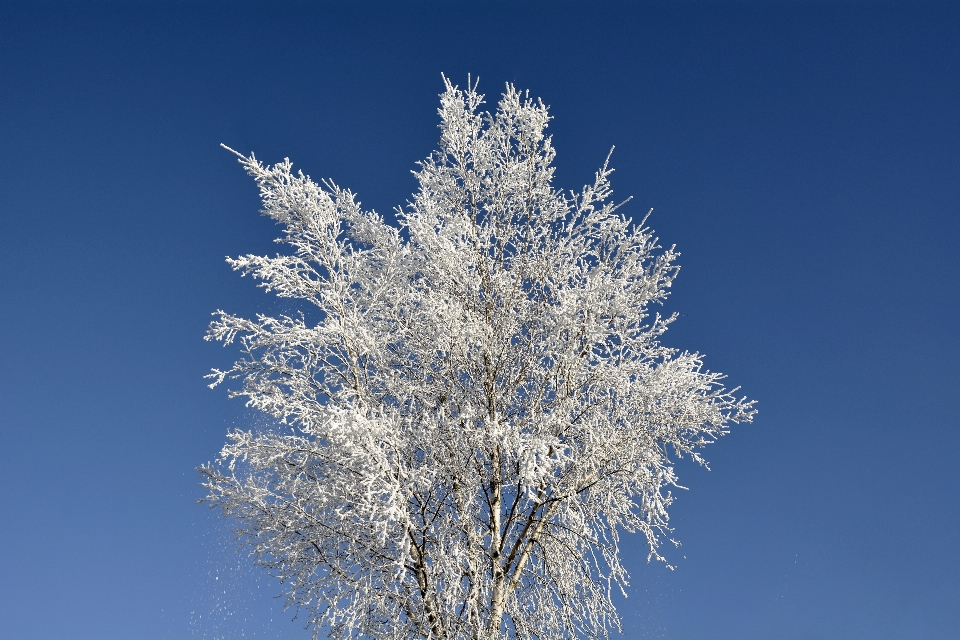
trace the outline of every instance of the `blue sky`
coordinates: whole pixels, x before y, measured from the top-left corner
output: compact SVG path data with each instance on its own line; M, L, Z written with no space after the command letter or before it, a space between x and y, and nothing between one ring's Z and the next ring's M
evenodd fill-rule
M376 4L214 2L0 3L0 638L304 638L310 635L270 597L280 590L235 554L224 524L200 505L195 466L215 457L228 429L258 420L201 379L208 368L229 363L237 353L200 340L215 308L249 315L272 304L261 291L229 270L223 256L273 252L276 227L259 216L255 188L220 142L272 162L287 157L315 178L328 177L357 192L365 205L386 214L416 187L409 170L435 147L440 72L462 83L471 72L492 101L508 80L552 105L558 187L580 188L615 144L613 187L637 217L654 207L651 223L664 243L678 245L682 270L666 308L682 314L664 342L707 354L707 363L760 402L760 416L706 451L712 471L680 463L682 490L672 512L681 548L670 553L677 570L647 564L639 541L627 545L634 586L622 606L626 638L730 639L951 638L960 624L960 524L958 280L960 273L960 5L927 3L717 2L624 4L467 2Z

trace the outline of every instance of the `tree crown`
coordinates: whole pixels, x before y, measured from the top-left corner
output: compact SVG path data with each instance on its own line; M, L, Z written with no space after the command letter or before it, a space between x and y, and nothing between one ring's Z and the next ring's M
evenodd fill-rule
M628 584L618 545L621 531L642 533L652 559L669 533L667 510L676 479L670 456L688 455L702 463L698 450L755 413L754 404L722 388L722 375L704 370L699 354L668 349L659 339L676 316L651 315L650 307L663 301L678 271L675 248L663 250L645 223L634 227L612 200L607 162L578 193L554 189L548 108L508 85L494 113L485 113L475 85L460 89L445 79L438 150L418 165L419 190L397 215L402 231L358 205L352 192L293 171L288 159L272 167L238 154L260 189L264 213L280 223L289 253L272 257L248 255L227 261L277 295L310 302L311 321L304 315L244 319L219 310L206 339L240 343L244 356L227 371L214 370L212 386L236 378L242 385L231 392L292 430L232 431L217 463L202 468L210 501L233 519L256 561L282 578L290 605L306 610L317 634L385 638L603 637L620 625L611 592Z

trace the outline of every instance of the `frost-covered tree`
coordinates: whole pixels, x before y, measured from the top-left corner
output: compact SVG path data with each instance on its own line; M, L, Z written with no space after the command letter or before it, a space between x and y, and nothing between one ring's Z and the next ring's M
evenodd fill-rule
M753 404L723 389L720 375L704 370L700 355L662 346L660 338L673 319L648 311L663 301L678 270L674 248L662 250L650 230L621 216L612 200L607 163L579 193L554 189L548 109L508 86L494 113L483 112L475 84L463 91L447 82L441 101L440 149L418 165L419 190L397 214L399 229L360 207L351 191L292 172L289 160L271 167L237 154L260 188L264 213L280 223L289 253L272 257L248 255L227 261L235 269L259 279L267 291L308 303L295 315L246 319L218 311L206 339L241 343L244 356L227 371L214 370L212 386L234 378L242 384L230 393L277 420L276 429L232 431L218 461L202 468L209 501L230 518L256 561L282 580L288 604L307 614L316 634L396 639L601 638L620 626L612 595L628 583L619 545L622 532L639 532L655 560L669 534L667 510L676 478L670 457L687 455L702 463L698 450L754 414Z

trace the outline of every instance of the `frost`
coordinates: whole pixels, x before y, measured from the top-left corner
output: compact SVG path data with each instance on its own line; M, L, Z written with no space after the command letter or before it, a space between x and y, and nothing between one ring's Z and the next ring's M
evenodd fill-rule
M667 509L676 480L670 456L690 455L702 463L697 450L754 415L753 402L736 398L719 384L723 376L703 369L700 355L667 348L658 341L675 316L650 315L649 307L662 302L678 270L674 248L662 249L648 227L631 225L612 200L607 163L580 192L563 193L552 186L554 150L546 132L548 108L508 86L493 114L483 112L475 84L463 91L447 82L441 101L440 149L418 165L419 190L397 215L404 232L358 206L351 192L293 171L290 161L267 167L252 155L239 159L260 188L264 213L282 224L289 255L240 257L227 262L278 295L307 302L310 316L244 319L219 310L206 338L240 345L244 356L229 370L211 372L212 385L239 380L232 394L290 427L284 432L233 431L217 462L202 468L210 502L238 524L238 533L257 562L282 580L288 605L303 611L316 632L336 637L480 639L581 637L602 638L621 625L611 595L628 583L618 550L621 531L643 534L652 558L663 560L659 548L669 536Z

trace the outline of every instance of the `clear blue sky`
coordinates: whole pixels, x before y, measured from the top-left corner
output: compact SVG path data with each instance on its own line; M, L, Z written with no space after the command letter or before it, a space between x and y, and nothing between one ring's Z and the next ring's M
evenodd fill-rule
M760 402L760 415L708 450L712 472L680 463L683 490L674 508L676 572L645 563L640 545L627 545L635 579L623 605L626 639L954 639L960 624L960 391L958 324L960 209L960 3L688 2L591 7L591 3L239 3L235 2L0 3L0 637L14 639L306 638L308 634L270 598L280 587L245 568L220 520L200 505L195 466L216 456L228 428L256 420L237 402L204 387L203 374L237 355L200 339L214 309L250 314L273 303L223 263L224 255L273 252L274 226L259 216L255 188L220 142L273 162L288 156L314 178L331 177L381 213L405 202L415 185L409 170L435 146L440 72L462 83L471 72L493 100L507 80L552 104L558 187L580 188L616 144L614 187L636 216L653 207L652 227L682 252L682 270L667 308L682 313L665 342L707 354L707 363Z

